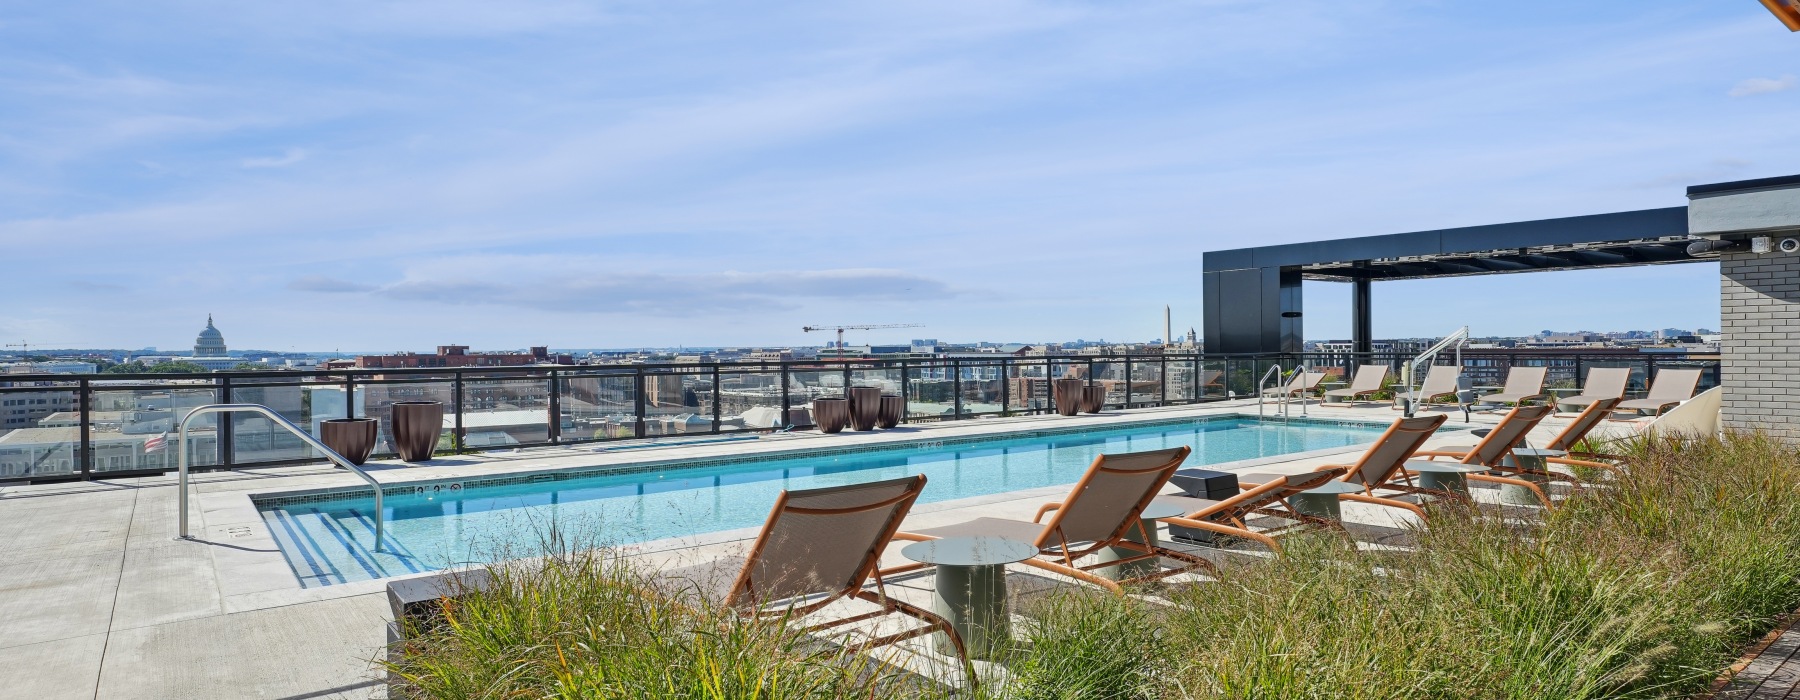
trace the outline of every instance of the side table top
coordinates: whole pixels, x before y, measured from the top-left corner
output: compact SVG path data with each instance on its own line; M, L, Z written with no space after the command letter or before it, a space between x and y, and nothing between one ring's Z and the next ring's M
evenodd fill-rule
M991 536L960 536L913 543L903 547L900 554L914 561L938 565L960 566L1004 565L1029 559L1038 553L1036 547L1027 542Z

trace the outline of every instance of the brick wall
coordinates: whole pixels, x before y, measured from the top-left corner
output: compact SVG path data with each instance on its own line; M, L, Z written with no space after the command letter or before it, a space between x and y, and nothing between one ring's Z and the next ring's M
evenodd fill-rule
M1726 427L1735 429L1760 429L1789 440L1800 441L1800 254L1773 253L1761 255L1739 252L1721 256L1722 372L1723 394L1722 417Z

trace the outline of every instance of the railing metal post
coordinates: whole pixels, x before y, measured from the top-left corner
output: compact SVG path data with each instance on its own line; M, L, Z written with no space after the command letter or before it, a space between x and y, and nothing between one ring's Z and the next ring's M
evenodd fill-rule
M1124 387L1122 407L1125 409L1130 409L1132 405L1133 395L1133 362L1130 354L1124 357Z
M634 378L635 382L634 403L635 425L635 437L642 438L647 435L645 391L646 387L646 376L643 367L638 367L635 372Z
M452 398L453 420L453 429L455 445L459 452L466 443L466 434L464 426L465 398L463 372L458 371L453 374L453 393Z
M221 419L217 430L220 465L226 469L230 469L234 466L235 422L229 414L225 414ZM221 376L219 380L219 403L230 404L233 400L230 376Z
M1011 411L1010 400L1010 383L1012 376L1012 360L1002 358L1000 365L1000 382L1002 415L1009 415Z
M548 436L552 444L560 443L560 432L561 416L559 376L557 370L548 370L549 398L549 415Z
M900 385L902 400L902 406L900 422L904 423L908 422L910 401L910 381L909 362L903 359L900 363L901 376Z
M722 386L720 370L720 365L716 363L712 365L712 432L716 434L722 431L721 394Z
M790 415L791 409L790 388L791 380L789 363L783 361L780 365L781 383L781 414L779 420L781 428L793 427Z
M78 381L78 392L80 428L80 446L81 456L78 461L83 479L91 481L94 469L94 461L91 437L92 411L92 394L90 381L84 378Z
M953 403L954 419L963 419L963 411L962 378L960 359L952 358L953 388L954 401Z

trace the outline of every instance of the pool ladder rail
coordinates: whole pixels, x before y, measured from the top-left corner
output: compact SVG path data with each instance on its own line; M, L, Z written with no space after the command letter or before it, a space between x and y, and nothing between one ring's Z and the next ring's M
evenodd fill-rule
M1269 382L1272 376L1278 380L1278 386L1285 386L1292 381L1293 377L1304 371L1304 365L1296 365L1292 372L1283 373L1280 363L1271 365L1259 381L1257 389L1258 393L1258 419L1264 418L1264 408ZM1280 415L1284 420L1290 417L1290 404L1292 400L1290 393L1284 392L1280 398ZM1303 395L1300 400L1303 418L1307 415L1307 408Z
M381 484L359 467L306 431L268 407L256 404L209 404L196 407L182 419L179 429L178 466L178 507L179 539L194 540L189 531L188 505L189 491L189 463L188 432L190 423L197 417L208 414L253 413L259 414L298 437L331 461L355 474L370 485L374 491L375 510L374 515L375 551L381 551L383 536L383 496Z

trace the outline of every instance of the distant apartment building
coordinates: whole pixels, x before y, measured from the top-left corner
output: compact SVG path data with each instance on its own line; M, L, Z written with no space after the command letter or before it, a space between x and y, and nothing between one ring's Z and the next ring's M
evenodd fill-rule
M486 352L470 353L468 346L458 345L438 346L435 354L430 355L408 352L385 355L366 355L356 357L355 367L366 369L436 368L514 366L544 364L569 365L575 364L573 357L567 354L550 354L546 346L533 346L526 353L510 352Z

